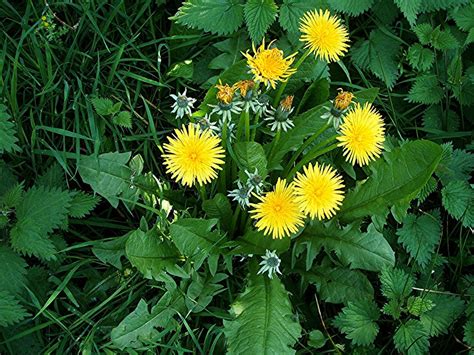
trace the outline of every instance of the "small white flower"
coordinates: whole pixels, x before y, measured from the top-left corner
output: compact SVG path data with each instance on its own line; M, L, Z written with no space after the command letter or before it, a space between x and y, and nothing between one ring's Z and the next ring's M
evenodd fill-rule
M244 209L250 205L249 199L251 195L252 189L247 186L248 185L243 185L240 180L237 183L238 188L233 190L229 191L228 196L233 198L233 201L237 201Z
M268 121L270 129L273 131L280 130L286 131L295 126L291 118L289 118L289 114L293 111L293 107L290 111L285 111L280 109L280 106L277 110L272 109L268 110L268 116L264 118L264 121Z
M191 115L194 103L196 102L196 99L189 97L186 96L187 90L186 88L183 93L176 95L172 94L169 96L175 100L175 101L172 106L172 113L176 113L177 118L182 118L185 114L190 115Z
M218 123L217 130L216 129L217 134L222 138L220 139L224 138L222 136L224 125L226 128L226 134L227 140L228 142L232 142L236 137L235 133L236 129L236 125L229 120L227 120L223 118L221 118Z
M195 124L194 125L198 128L203 131L208 130L215 134L219 132L219 129L216 122L211 121L210 116L211 115L207 114L203 117L199 118Z
M324 109L327 111L321 115L321 118L327 120L330 125L332 123L335 130L338 130L340 124L344 116L344 115L347 111L347 109L343 110L339 110L333 106L330 107L324 106ZM331 103L333 102L332 100Z
M255 104L255 108L253 108L254 113L262 116L267 114L270 109L269 110L270 102L270 97L267 95L262 95L256 100Z
M255 168L255 172L251 172L245 169L245 173L248 177L247 181L247 185L251 190L255 190L256 194L261 194L264 186L264 179L259 175L258 170L259 169Z
M277 273L281 275L281 270L280 272L279 268L281 261L277 254L275 250L273 251L266 250L266 254L262 257L263 260L258 265L262 265L257 274L262 274L266 272L268 272L268 276L271 280L273 278L273 274Z
M211 114L215 113L222 117L222 119L227 121L228 120L230 121L232 117L232 113L239 114L242 110L242 102L238 101L233 101L228 104L227 104L220 102L216 105L208 105L214 109L211 112Z

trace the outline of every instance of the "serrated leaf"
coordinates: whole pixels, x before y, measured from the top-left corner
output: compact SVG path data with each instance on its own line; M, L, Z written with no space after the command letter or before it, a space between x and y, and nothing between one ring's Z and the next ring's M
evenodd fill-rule
M452 11L451 10L451 15L454 20L456 24L460 29L466 31L470 31L473 27L474 29L474 7L471 3L471 5L463 7L460 7Z
M6 106L0 104L0 154L5 151L9 153L16 151L21 151L20 147L17 145L18 141L16 134L15 124L10 121L11 117L7 112Z
M10 293L6 291L0 291L0 327L5 327L10 326L22 320L28 316L28 313Z
M67 219L68 210L70 205L71 197L68 192L53 188L37 187L33 187L26 192L23 199L16 209L17 222L10 232L11 238L11 243L15 250L28 255L33 255L46 260L51 260L55 258L56 248L48 236L53 230L63 226Z
M348 14L352 16L357 16L363 13L369 9L373 4L375 0L328 0L329 6L336 11Z
M70 193L72 198L70 202L69 215L74 218L83 218L88 214L96 207L100 200L100 198L95 196L90 195L81 191L74 191Z
M301 326L294 320L288 294L280 280L276 278L270 279L265 276L256 274L256 270L251 270L247 278L247 285L245 290L235 301L231 307L232 321L224 320L224 332L228 343L227 354L234 354L294 354L292 347L297 341L301 332Z
M434 304L432 300L428 299L425 297L413 297L413 296L408 299L407 304L407 309L410 314L417 316L419 316L424 313L430 310L434 307Z
M436 171L436 174L440 179L444 186L455 180L463 180L467 181L469 179L473 169L474 169L474 154L468 152L464 150L458 149L452 150L452 146L449 151L444 154L442 159Z
M431 193L432 193L437 190L438 183L435 178L431 177L423 187L420 191L417 197L420 203L423 203Z
M129 235L125 245L125 252L127 257L133 266L135 266L143 275L146 279L159 279L163 270L174 265L178 259L178 253L175 247L159 235L156 229L152 229L146 233L138 229L133 232Z
M441 10L445 10L456 6L459 6L467 4L470 0L423 0L422 3L421 8L421 12L432 12Z
M442 31L440 26L433 28L430 24L425 23L417 25L413 28L420 41L424 45L429 45L436 49L442 50L453 49L459 47L459 44L455 37L446 29Z
M472 187L470 186L468 182L460 180L455 180L448 183L442 190L442 198L443 206L448 212L452 217L459 220L466 212L470 205L472 205L474 195Z
M280 8L279 16L279 20L281 27L291 33L299 33L299 23L301 18L305 12L316 9L320 9L325 10L328 6L326 0L283 0L283 3Z
M441 227L438 215L425 214L420 216L417 216L410 214L404 219L402 227L397 230L398 242L401 243L411 256L423 268L427 265L431 257L440 241L441 235Z
M380 315L377 305L371 300L364 300L349 302L336 317L333 322L335 326L339 328L354 345L368 345L374 342L379 330L379 328L376 322Z
M36 181L36 186L43 186L47 188L58 188L63 190L67 190L67 185L64 176L64 171L62 167L57 163L53 163Z
M402 146L384 154L385 159L380 159L370 165L374 173L365 182L357 185L355 189L347 194L338 216L341 220L349 222L370 215L378 215L386 209L399 201L415 198L419 191L426 183L436 168L441 157L442 150L439 145L425 140L420 140L407 143Z
M474 347L474 318L472 318L468 320L464 326L464 335L463 339L469 346Z
M399 7L401 11L407 19L411 26L412 25L416 22L416 20L417 16L421 6L422 0L394 0L395 4Z
M413 28L413 29L419 40L422 45L426 45L430 44L431 39L431 35L433 31L433 27L430 24L426 23L421 23L423 24L419 24Z
M423 124L424 128L426 128L428 132L435 130L441 131L445 130L450 131L457 131L459 127L459 118L455 112L451 110L446 110L439 104L437 105L433 105L428 108L423 115ZM446 127L443 127L443 122L446 122Z
M118 114L113 117L113 123L122 127L128 128L132 128L132 117L130 112L126 111L120 111Z
M103 262L111 265L115 267L120 270L122 269L121 259L125 254L125 249L126 241L128 240L129 234L114 239L109 241L98 241L93 244L92 251L97 258Z
M435 307L424 313L420 317L420 321L425 331L431 336L436 336L440 334L446 334L450 325L461 315L464 309L464 302L459 297L439 294L426 295L435 305Z
M428 352L429 346L428 334L423 328L419 320L410 319L405 323L400 326L394 335L393 338L396 349L400 352L409 355L419 355L424 354Z
M440 86L437 77L434 75L423 75L417 77L414 83L409 92L408 97L408 101L413 103L434 104L439 103L443 99L444 95L444 91Z
M18 255L12 250L8 247L0 244L0 291L4 291L8 292L13 295L15 295L23 289L25 285L26 281L25 275L27 274L26 267L27 265L23 258Z
M91 186L95 192L104 197L115 209L118 205L119 201L119 196L129 188L131 176L131 169L126 165L130 158L131 152L123 153L113 152L98 155L82 156L79 163L79 172L83 181Z
M412 276L408 274L404 271L400 269L395 268L391 269L387 268L388 269L384 269L380 275L381 289L384 296L390 300L393 300L399 303L410 294L415 284L415 281Z
M416 43L410 47L407 54L407 58L411 66L415 69L422 71L426 71L432 67L434 60L434 54L432 50L425 48L420 44Z
M273 0L248 0L244 7L244 13L245 19L250 36L253 42L259 43L271 24L273 23L276 18L277 11L277 7Z
M24 185L23 181L22 183L17 183L11 187L2 195L0 195L0 206L4 205L3 206L8 209L17 207L21 201L23 196Z
M242 23L244 18L243 13L243 6L241 0L188 0L183 3L176 14L172 19L176 21L176 23L222 35L230 34L237 30Z
M111 110L112 110L114 104L113 103L111 99L95 97L91 99L92 104L97 114L102 115L109 115Z

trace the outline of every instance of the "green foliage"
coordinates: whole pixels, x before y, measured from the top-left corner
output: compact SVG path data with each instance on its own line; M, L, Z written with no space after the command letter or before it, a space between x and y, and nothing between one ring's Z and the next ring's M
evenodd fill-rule
M393 338L395 346L398 351L412 355L424 354L428 352L429 344L427 333L421 324L418 320L411 319L405 323L400 325L400 326L394 335Z
M323 0L284 0L280 8L279 19L280 24L282 28L291 33L299 33L299 22L304 13L316 9L327 9L327 1Z
M290 241L286 239L273 239L268 236L264 236L262 232L254 231L250 231L245 234L236 240L232 241L226 243L226 246L233 247L232 254L238 254L242 255L249 254L264 255L266 250L275 250L278 252L284 252L289 249L290 245Z
M244 13L245 19L250 36L253 42L259 43L271 24L275 21L277 12L277 7L273 0L248 0L244 7Z
M459 297L439 294L426 296L436 305L430 310L421 314L420 319L422 325L427 334L431 336L436 336L447 333L449 327L461 314L464 309L464 302Z
M411 102L427 104L434 104L438 103L442 100L443 96L443 90L440 86L437 77L434 75L424 75L416 78L415 82L411 88L409 92L408 100Z
M410 314L417 316L419 316L424 313L432 309L435 305L432 300L424 297L410 297L407 302L407 309Z
M0 263L2 271L0 274L0 291L4 291L10 293L8 294L14 295L21 291L24 287L26 283L26 277L25 279L27 265L23 258L19 256L6 246L1 245L0 248Z
M402 12L407 19L411 26L412 25L416 22L416 20L417 16L419 12L423 0L394 0L395 4L399 7Z
M411 66L415 69L421 71L426 71L432 67L434 60L434 54L432 50L425 48L420 44L416 43L410 47L407 54L407 58Z
M287 292L278 278L269 279L252 271L247 278L248 283L244 292L233 302L230 312L233 320L224 321L224 331L228 344L228 354L242 354L250 352L263 353L295 354L292 348L300 336L301 328L298 322L294 321L292 311Z
M17 144L19 139L16 137L15 124L10 121L11 117L7 112L7 109L5 105L0 104L0 154L5 151L10 153L16 151L21 151L20 147Z
M26 311L12 295L5 291L0 291L0 327L6 327L22 320L29 315Z
M380 275L380 279L382 290L383 295L390 300L394 300L400 302L404 299L408 297L411 292L411 290L415 283L415 280L408 274L402 270L395 268L393 269L384 269Z
M98 197L92 196L81 191L79 191L70 193L71 196L69 212L69 215L74 218L83 218L87 215L96 207L100 200Z
M358 16L366 11L374 4L374 0L328 0L330 7L335 10L341 12L348 14L352 16Z
M122 265L121 258L125 256L125 250L126 242L129 236L129 234L107 241L100 241L95 243L92 249L92 251L97 258L103 262L112 265L118 269L122 269Z
M379 317L379 309L373 301L365 299L360 301L350 302L343 308L341 312L334 320L334 325L340 329L353 344L358 345L367 345L372 344L380 329L376 323Z
M127 128L131 128L132 126L131 113L127 111L120 111L122 105L121 101L114 104L112 100L105 98L93 97L91 101L96 113L102 116L110 116L114 124Z
M453 218L457 219L461 219L473 202L473 188L465 181L459 180L455 180L448 183L442 190L442 202L444 207Z

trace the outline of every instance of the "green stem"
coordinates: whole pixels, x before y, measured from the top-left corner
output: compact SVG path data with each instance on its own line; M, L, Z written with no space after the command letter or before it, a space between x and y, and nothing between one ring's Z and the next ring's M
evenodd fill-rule
M312 160L324 154L337 148L339 143L335 143L323 149L314 149L309 152L290 172L287 177L288 182L289 180L290 182L298 170L299 171L304 165L308 163ZM319 146L318 146L314 148L319 148Z
M272 144L270 151L269 158L269 162L273 156L274 152L275 152L276 146L278 143L281 135L281 131L282 130L278 129L275 136L273 141Z
M245 126L245 139L246 141L250 141L250 116L248 111L246 111L244 116Z
M240 204L237 204L237 206L235 210L232 218L231 227L231 235L233 238L235 231L235 227L236 229L237 222L241 209Z
M203 202L207 199L206 196L206 190L204 185L199 184L198 186L198 190L202 201Z
M251 140L253 141L255 140L258 127L259 120L260 118L260 114L258 114L260 113L256 114L255 119L255 124L254 122L255 127L252 132L251 136Z
M226 192L226 183L227 165L228 167L227 160L227 155L226 153L224 168L219 175L219 191L225 194ZM227 149L227 126L225 123L222 128L222 146L225 152Z
M278 90L273 103L273 106L276 107L280 101L282 95L287 85L288 81L288 80L281 84ZM293 69L297 70L299 67L309 55L311 53L309 49L300 57L300 58L296 63Z
M236 137L237 141L241 141L242 134L245 118L245 111L242 111L240 117L239 116L239 121L237 126L237 130Z

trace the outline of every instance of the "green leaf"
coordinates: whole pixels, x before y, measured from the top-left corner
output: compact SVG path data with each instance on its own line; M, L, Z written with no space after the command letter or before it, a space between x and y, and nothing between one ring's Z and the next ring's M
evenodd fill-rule
M244 7L244 11L245 19L250 36L253 42L259 43L271 24L273 23L276 18L277 11L277 7L273 0L248 0Z
M0 244L0 291L5 291L13 295L15 295L21 291L24 287L26 282L26 267L27 265L23 258L18 255L12 250L8 247Z
M430 24L425 23L417 25L413 28L420 41L424 45L429 45L436 49L442 50L453 49L459 47L459 44L455 37L447 30L441 30L440 26L433 28Z
M399 7L401 11L407 19L411 26L415 24L417 16L421 6L422 0L394 0L395 4Z
M407 309L410 314L417 316L419 316L424 313L430 310L434 307L434 304L432 300L428 299L425 297L413 297L413 296L408 299L407 304Z
M68 210L70 206L71 198L68 192L53 188L38 187L34 187L26 192L23 199L16 209L17 222L11 231L11 243L14 249L24 254L30 255L34 255L45 260L51 260L55 259L56 248L48 236L53 230L64 225L67 219Z
M327 340L327 339L323 333L319 330L314 330L309 333L308 338L308 346L313 347L311 348L317 349L321 348L326 344Z
M441 191L442 195L442 201L444 207L452 217L458 220L465 214L470 205L472 205L474 194L472 188L467 181L459 180L455 180L448 183Z
M95 97L91 99L92 104L97 114L102 115L109 115L111 110L112 110L114 105L111 99Z
M247 286L244 292L232 304L230 312L233 318L231 321L224 320L224 332L227 339L227 354L294 354L295 352L292 348L300 336L301 326L294 320L288 294L280 280L276 278L271 279L262 275L256 275L256 270L252 270L247 277Z
M174 322L173 316L183 308L184 302L182 295L177 291L173 290L165 293L156 304L152 308L149 312L148 305L142 298L139 302L135 310L124 318L117 327L113 328L111 332L111 339L114 345L122 350L128 347L138 349L144 345L157 342L162 336L156 328L166 328Z
M7 112L6 106L0 104L0 154L5 151L9 153L16 151L21 151L20 147L17 145L18 141L16 134L15 124L10 121L11 117Z
M390 300L396 301L399 303L409 296L415 284L415 281L412 276L400 269L395 268L391 269L387 268L382 271L380 275L381 290L383 295Z
M422 71L426 71L432 67L434 60L434 54L432 50L425 48L420 44L416 43L410 47L407 54L407 58L411 66L415 69Z
M5 291L0 291L0 327L5 327L10 326L22 320L28 316L28 313L10 293Z
M426 23L416 25L413 29L418 38L422 45L431 45L430 43L431 39L431 35L433 31L433 27L430 24Z
M425 215L417 216L410 214L404 219L402 227L397 230L398 242L401 243L411 256L423 269L427 265L431 258L431 257L440 241L441 235L441 227L438 215L437 216L426 213Z
M354 16L358 16L368 10L373 4L375 0L328 0L329 5L333 10Z
M474 347L474 318L471 317L466 323L464 326L464 335L463 339L469 346Z
M284 0L280 8L279 20L281 27L291 33L299 33L299 23L301 18L305 12L316 9L320 9L325 10L328 6L326 0Z
M231 253L235 255L247 255L251 254L260 255L264 255L267 250L274 250L278 253L284 252L288 250L290 246L290 242L289 238L278 239L274 239L268 236L266 236L261 232L250 230L240 237L235 240L226 243L226 246L233 247Z
M351 301L356 301L360 300L373 299L374 293L373 287L366 276L362 272L341 267L333 267L322 266L318 267L315 267L311 272L303 273L303 277L312 283L316 284L319 296L326 302L333 303L342 303L347 304Z
M132 117L130 112L126 111L122 111L117 114L117 115L113 117L113 123L122 127L128 128L132 128Z
M121 257L125 256L125 251L126 243L130 234L130 233L123 236L114 239L109 241L98 241L93 244L92 251L97 258L103 262L111 265L115 267L120 270L122 269Z
M259 143L255 142L239 142L233 145L234 153L237 159L237 163L243 174L242 178L246 176L243 170L247 170L253 173L257 169L260 176L265 177L267 173L267 161L264 149Z
M474 28L474 7L471 3L471 5L460 7L451 12L451 15L454 20L456 24L460 29L465 31L467 32Z
M69 215L74 218L82 218L89 214L92 210L96 207L100 200L100 198L95 196L90 195L81 191L74 191L70 194L72 198L70 202Z
M414 83L409 92L408 97L408 101L413 103L434 104L439 103L443 99L444 95L444 91L440 86L437 77L434 75L423 75L417 77Z
M339 214L340 219L347 222L370 215L378 215L399 201L415 198L420 190L426 183L436 168L441 157L442 150L440 146L429 141L419 140L406 143L402 146L384 154L385 159L379 159L371 165L373 173L366 181L357 185L355 189L347 194Z
M223 229L227 231L230 231L232 219L232 209L229 200L225 195L221 193L217 193L212 200L204 200L202 207L205 212L207 217L212 218L218 218Z
M179 78L190 79L193 77L194 73L194 66L193 61L188 59L188 60L174 64L168 72L168 75L172 77Z
M440 179L443 185L448 185L452 181L459 180L463 180L467 181L470 177L471 172L474 168L474 154L468 152L464 150L458 149L453 150L451 145L443 145L446 151L436 171L436 174Z
M316 224L306 228L302 235L314 238L314 242L321 245L328 251L334 251L345 264L350 264L351 268L357 268L375 271L379 271L386 267L394 266L395 260L394 252L382 234L378 232L372 224L370 224L366 233L359 232L358 225L350 225L341 230L333 225L325 227L321 224Z
M377 305L372 300L366 299L348 303L336 317L333 322L334 325L346 334L346 338L350 339L353 345L368 345L374 342L379 330L379 328L376 322L378 319L380 314Z
M433 12L441 10L444 10L457 6L465 5L470 0L423 0L421 8L421 12Z
M131 169L126 165L130 158L131 152L123 153L113 152L111 153L105 153L98 156L94 155L86 156L81 157L79 164L79 172L83 181L91 186L95 192L104 197L116 209L119 202L119 196L129 188L131 176Z
M220 42L213 44L213 47L217 48L222 53L208 62L208 67L211 69L221 69L225 70L241 60L242 56L241 52L246 50L251 46L247 39L247 36L242 33L238 33L232 37Z
M11 208L16 208L20 203L23 197L24 184L23 183L17 183L11 187L2 195L0 195L0 206L4 205L3 206L8 209Z
M396 349L401 353L409 355L419 355L428 353L429 345L428 335L421 325L420 321L412 319L405 323L400 326L394 335L393 339Z
M176 249L166 240L159 235L156 229L152 229L146 233L138 229L133 232L129 235L125 245L125 252L127 257L133 266L134 266L142 273L145 278L158 280L162 271L168 267L172 267L178 259L178 254Z
M436 336L447 333L450 326L462 313L464 309L464 302L459 297L455 296L439 294L434 294L425 296L435 304L435 307L421 315L420 318L421 323L425 331L431 336Z
M243 21L243 6L241 0L186 0L181 6L175 16L170 19L177 21L176 23L188 26L192 28L196 28L221 35L229 34L236 31Z

